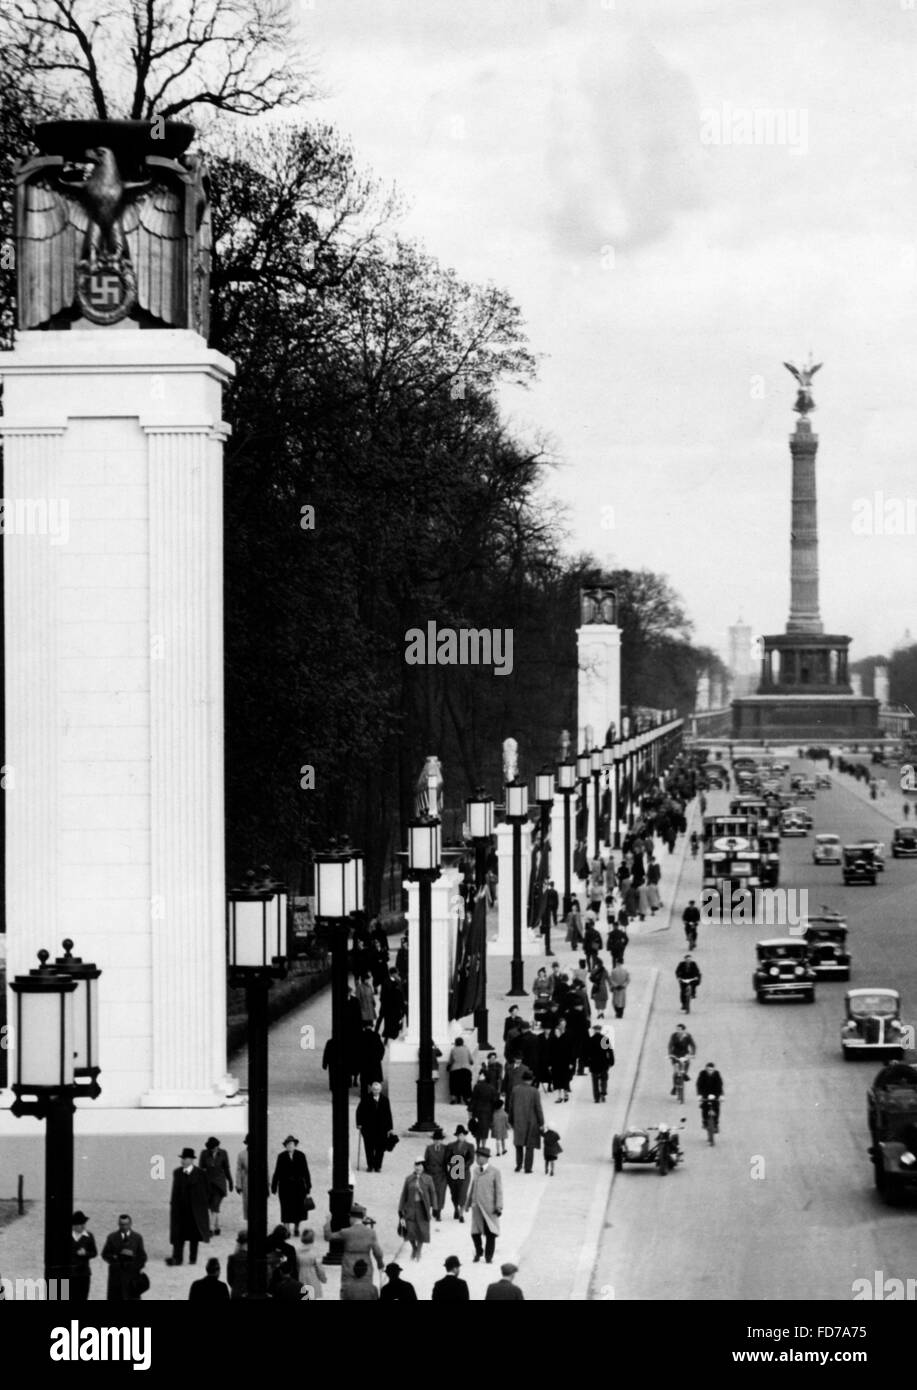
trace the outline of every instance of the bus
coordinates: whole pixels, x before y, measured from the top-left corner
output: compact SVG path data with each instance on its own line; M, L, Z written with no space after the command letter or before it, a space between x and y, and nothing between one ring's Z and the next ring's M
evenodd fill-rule
M713 840L711 847L705 850L703 862L702 903L702 919L729 919L738 912L747 920L754 920L757 894L762 885L761 851L752 847L747 839L731 838Z

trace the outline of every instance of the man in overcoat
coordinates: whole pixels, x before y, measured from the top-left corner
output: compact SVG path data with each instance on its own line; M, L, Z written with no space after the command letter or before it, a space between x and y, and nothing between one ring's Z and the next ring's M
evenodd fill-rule
M209 1182L207 1176L197 1164L194 1148L186 1147L181 1154L181 1166L174 1170L170 1206L170 1240L173 1255L165 1261L169 1265L179 1265L183 1263L184 1245L187 1240L189 1248L189 1264L196 1264L199 1242L208 1243L210 1238Z
M541 1136L544 1129L544 1118L540 1093L533 1086L533 1073L525 1067L511 1093L509 1113L509 1121L513 1129L516 1163L515 1171L519 1172L523 1167L526 1173L532 1173L534 1150L541 1147Z
M366 1153L367 1167L370 1172L380 1172L386 1149L386 1141L394 1129L392 1112L389 1101L382 1093L382 1082L376 1081L371 1084L368 1095L359 1102L356 1112L356 1125L361 1134Z
M138 1289L137 1278L148 1261L142 1236L132 1229L132 1218L125 1213L118 1217L118 1229L107 1236L100 1258L109 1266L107 1293L107 1301L138 1301L141 1295Z
M460 1222L464 1223L464 1211L475 1155L475 1148L468 1139L468 1132L464 1125L458 1125L455 1130L455 1137L446 1147L446 1172L448 1187L454 1210L454 1218Z
M477 1150L476 1161L466 1202L466 1209L472 1212L472 1239L475 1250L474 1262L480 1261L483 1255L487 1263L492 1263L503 1207L503 1194L501 1174L498 1170L490 1166L490 1148L482 1147Z

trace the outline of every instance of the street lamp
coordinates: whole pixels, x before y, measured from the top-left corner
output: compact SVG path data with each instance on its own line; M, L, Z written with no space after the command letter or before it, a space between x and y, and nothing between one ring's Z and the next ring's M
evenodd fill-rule
M576 792L576 764L571 758L558 764L557 769L557 787L564 800L564 833L563 856L564 880L564 917L570 913L572 903L571 880L571 855L570 850L571 828L571 800Z
M600 783L603 767L603 751L596 745L591 752L590 759L594 793L594 858L600 858Z
M345 1042L347 987L347 957L350 919L363 909L363 854L345 847L314 855L315 875L316 922L330 928L332 952L332 1042L330 1067L332 1098L332 1185L329 1194L331 1231L335 1232L349 1225L353 1194L349 1182L349 1076L345 1063ZM340 1264L342 1254L337 1241L331 1240L323 1264Z
M245 988L248 1040L249 1217L247 1254L249 1299L265 1299L267 1290L268 1095L268 995L272 983L287 974L287 896L284 887L271 878L268 866L262 866L261 880L250 870L243 885L227 893L227 953L230 984Z
M535 799L540 808L540 829L543 864L550 833L550 811L553 806L555 791L555 774L551 766L546 764L535 778ZM549 957L555 955L551 949L551 928L550 913L545 913L544 918L545 956ZM552 872L554 867L552 853L549 865Z
M71 1220L73 1208L73 1116L78 1095L93 1099L99 1095L95 987L101 972L91 963L73 960L73 975L56 964L48 964L49 952L38 951L39 967L11 981L14 1005L15 1078L11 1087L15 1097L12 1114L46 1119L44 1268L47 1298L58 1296L62 1284L66 1289L71 1269ZM68 954L73 942L64 943Z
M415 1132L431 1132L435 1127L434 1041L432 1035L432 883L440 877L441 859L441 822L430 815L410 821L408 828L408 878L419 884L419 954L420 1022L419 1068L417 1084L417 1119L410 1129Z
M528 787L525 781L518 777L505 785L506 820L513 826L513 848L512 871L513 893L513 954L511 964L511 987L508 993L509 997L525 997L528 992L524 989L522 947L521 836L522 825L528 821Z
M475 850L475 897L485 885L487 849L492 840L494 824L494 800L486 794L483 788L478 787L474 796L465 800L465 818ZM474 1012L474 1024L477 1031L478 1049L488 1051L492 1048L488 1040L489 1019L487 1005L487 933L485 928L481 951L479 997L484 1001Z

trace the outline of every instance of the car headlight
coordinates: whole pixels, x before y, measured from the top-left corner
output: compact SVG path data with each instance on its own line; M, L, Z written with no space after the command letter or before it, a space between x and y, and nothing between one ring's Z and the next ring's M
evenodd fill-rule
M771 977L775 977L779 976L779 969L775 966L771 966L768 971L768 973Z
M795 976L800 977L804 975L805 971L804 967L800 966L796 966L794 970Z
M906 1151L900 1156L899 1161L900 1165L909 1168L915 1166L917 1163L917 1157L911 1151Z

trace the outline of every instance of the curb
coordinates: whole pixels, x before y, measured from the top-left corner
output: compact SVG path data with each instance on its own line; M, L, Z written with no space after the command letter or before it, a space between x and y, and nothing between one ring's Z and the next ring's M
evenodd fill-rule
M588 1301L598 1257L600 1243L615 1175L610 1153L607 1157L607 1175L599 1181L590 1207L586 1235L568 1301ZM660 970L654 967L651 973L647 1006L643 1013L642 1027L634 1049L629 1082L625 1088L626 1095L618 1112L623 1116L622 1129L630 1109L642 1059L642 1054L652 1012Z

